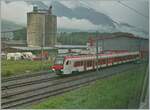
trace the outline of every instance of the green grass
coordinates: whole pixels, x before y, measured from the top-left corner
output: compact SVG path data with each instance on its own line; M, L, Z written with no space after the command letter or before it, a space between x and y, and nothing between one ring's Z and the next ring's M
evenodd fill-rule
M43 63L41 63L41 61L28 61L22 60L18 61L6 60L2 60L1 65L1 73L2 73L1 75L6 77L11 76L18 74L22 74L28 72L33 72L38 71L42 69L41 66L43 64L43 70L47 70L48 69L48 65L51 63L47 61L43 61Z
M102 108L100 109L108 108L106 109L115 108L128 108L128 104L133 100L136 99L141 90L141 86L142 82L145 72L145 67L141 66L141 68L139 68L122 73L124 74L119 74L108 78L96 81L97 82L86 87L83 87L79 89L66 93L62 95L50 98L48 100L37 105L34 105L30 108L37 109L76 109L97 109Z

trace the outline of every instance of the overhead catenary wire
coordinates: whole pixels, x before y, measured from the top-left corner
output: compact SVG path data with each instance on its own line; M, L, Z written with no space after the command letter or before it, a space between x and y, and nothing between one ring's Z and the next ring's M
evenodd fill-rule
M138 14L144 17L144 18L149 19L149 17L140 12L133 8L124 3L120 1L117 1L118 3L128 8Z

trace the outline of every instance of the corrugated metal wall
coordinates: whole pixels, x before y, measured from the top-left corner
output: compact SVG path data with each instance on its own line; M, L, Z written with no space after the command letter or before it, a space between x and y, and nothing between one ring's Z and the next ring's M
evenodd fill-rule
M123 37L117 37L119 38L115 37L117 38L107 39L99 40L99 46L101 46L103 50L123 50L134 51L143 50L147 50L148 52L148 46L149 48L148 44L148 40L140 39L133 38Z

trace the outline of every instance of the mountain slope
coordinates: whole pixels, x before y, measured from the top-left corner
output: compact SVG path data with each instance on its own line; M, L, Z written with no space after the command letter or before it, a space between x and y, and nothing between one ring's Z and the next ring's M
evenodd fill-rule
M69 18L85 19L89 20L92 23L96 25L106 25L113 26L114 28L113 20L111 18L104 14L99 12L97 12L91 8L90 9L85 7L77 7L73 9L68 8L62 4L56 1L52 3L53 8L54 6L53 11L53 13L57 15L58 16L65 16Z
M15 30L22 29L24 26L14 23L14 22L2 19L1 22L1 31L6 31Z

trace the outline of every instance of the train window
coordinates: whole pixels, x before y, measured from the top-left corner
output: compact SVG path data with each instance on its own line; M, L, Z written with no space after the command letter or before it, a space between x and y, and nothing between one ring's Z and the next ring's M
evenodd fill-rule
M56 57L55 61L53 62L56 64L63 64L64 62L64 58L62 57Z
M103 59L99 59L98 62L98 64L100 64L102 60Z
M83 66L83 61L81 61L80 64L80 66Z
M124 55L123 60L126 60L126 56L125 57Z
M120 61L120 57L117 57L116 60L117 62Z
M74 63L74 66L77 67L81 65L80 61L78 61Z
M90 61L88 61L88 67L90 67Z
M67 66L69 63L69 59L66 63Z
M90 62L90 66L92 66L92 59Z
M129 54L128 59L130 59L130 55Z
M103 64L105 60L106 59L100 59L98 63L99 64Z
M127 58L127 56L124 56L124 60L128 59Z
M103 59L99 59L98 62L98 64L101 64L102 60Z
M92 65L92 60L88 60L90 61L87 61L87 67L93 66Z
M69 65L71 65L71 61L69 61Z
M87 68L89 65L89 61L87 61Z
M102 64L105 64L106 63L106 59L102 59Z
M89 61L87 61L87 67L89 67Z
M117 56L116 58L115 56L115 62L119 61L118 60Z

